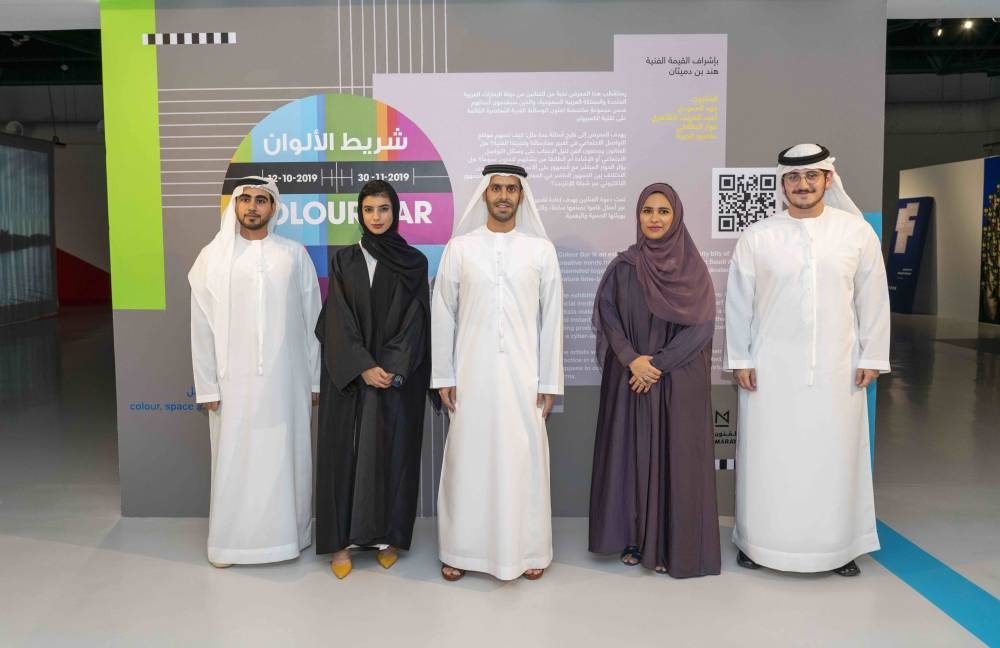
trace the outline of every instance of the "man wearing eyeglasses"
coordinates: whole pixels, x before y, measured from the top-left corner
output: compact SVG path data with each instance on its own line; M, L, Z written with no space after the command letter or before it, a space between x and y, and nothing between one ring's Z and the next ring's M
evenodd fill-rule
M787 210L749 226L738 241L729 272L726 301L726 338L724 368L732 371L739 388L739 404L736 479L736 522L733 534L738 564L751 570L763 566L782 571L805 572L831 571L844 577L861 573L854 558L879 548L874 511L866 387L889 368L890 312L886 277L879 240L845 190L826 147L802 143L781 152L777 169Z

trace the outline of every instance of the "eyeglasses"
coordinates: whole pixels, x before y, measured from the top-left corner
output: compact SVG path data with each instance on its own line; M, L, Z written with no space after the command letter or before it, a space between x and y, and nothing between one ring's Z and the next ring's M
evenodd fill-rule
M813 185L817 183L819 179L825 177L826 173L825 171L808 171L804 173L794 172L786 173L782 179L792 185L798 185L803 178L807 181L808 184Z

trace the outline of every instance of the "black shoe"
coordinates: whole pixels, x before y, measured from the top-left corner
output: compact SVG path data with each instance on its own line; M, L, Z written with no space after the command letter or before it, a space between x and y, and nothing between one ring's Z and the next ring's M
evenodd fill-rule
M757 569L761 567L761 566L748 557L742 550L738 551L737 561L738 565L744 568L751 569Z
M832 570L833 573L845 577L853 577L860 574L860 569L853 560L848 563L836 569Z
M642 556L638 546L626 546L624 550L622 551L620 556L622 563L628 566L635 566L640 564ZM626 561L629 558L635 562Z

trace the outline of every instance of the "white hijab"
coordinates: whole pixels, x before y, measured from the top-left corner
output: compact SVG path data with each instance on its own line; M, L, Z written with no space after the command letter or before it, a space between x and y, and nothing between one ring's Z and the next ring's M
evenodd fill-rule
M522 187L522 198L516 212L516 231L540 238L548 238L533 197L533 194L526 178L516 175L497 173L484 175L463 214L454 224L452 236L457 236L471 232L481 227L487 223L488 215L487 207L483 195L493 177L497 176L502 178L515 177L519 179Z
M778 164L777 169L778 180L781 184L781 195L786 205L790 203L784 191L783 175L793 171L818 170L830 171L832 175L832 182L827 189L823 200L825 204L863 217L863 213L845 191L843 183L834 166L835 159L826 151L826 157L819 160L800 164ZM825 150L817 144L804 143L792 147L782 152L779 157L794 158L806 158L820 156Z
M275 182L269 178L252 176L240 179L248 181L235 186L230 201L223 213L219 232L205 248L198 260L204 259L203 263L196 262L188 276L193 295L209 319L215 344L217 371L219 380L225 377L227 368L230 314L230 283L236 238L239 234L239 225L236 215L236 200L246 188L266 190L273 197L275 214L267 225L269 233L275 231L277 211L280 207L280 193Z

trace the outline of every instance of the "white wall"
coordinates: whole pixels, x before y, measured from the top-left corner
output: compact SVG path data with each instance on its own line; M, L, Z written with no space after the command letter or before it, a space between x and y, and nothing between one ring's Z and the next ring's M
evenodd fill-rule
M938 316L973 322L978 321L978 307L982 230L982 206L984 167L982 158L900 171L898 198L930 196L935 199L934 221L928 246L933 246L933 250L925 250L925 255L933 253L936 263L935 290ZM922 284L931 278L926 276L919 280Z
M56 244L58 248L105 271L110 272L105 157L105 148L103 142L99 144L71 144L55 150L55 218Z
M883 230L884 245L888 246L896 219L895 199L900 195L897 184L901 170L931 165L937 165L991 155L988 144L1000 141L1000 77L972 74L939 76L933 75L900 75L887 77L887 103L885 117L883 200L884 223Z

